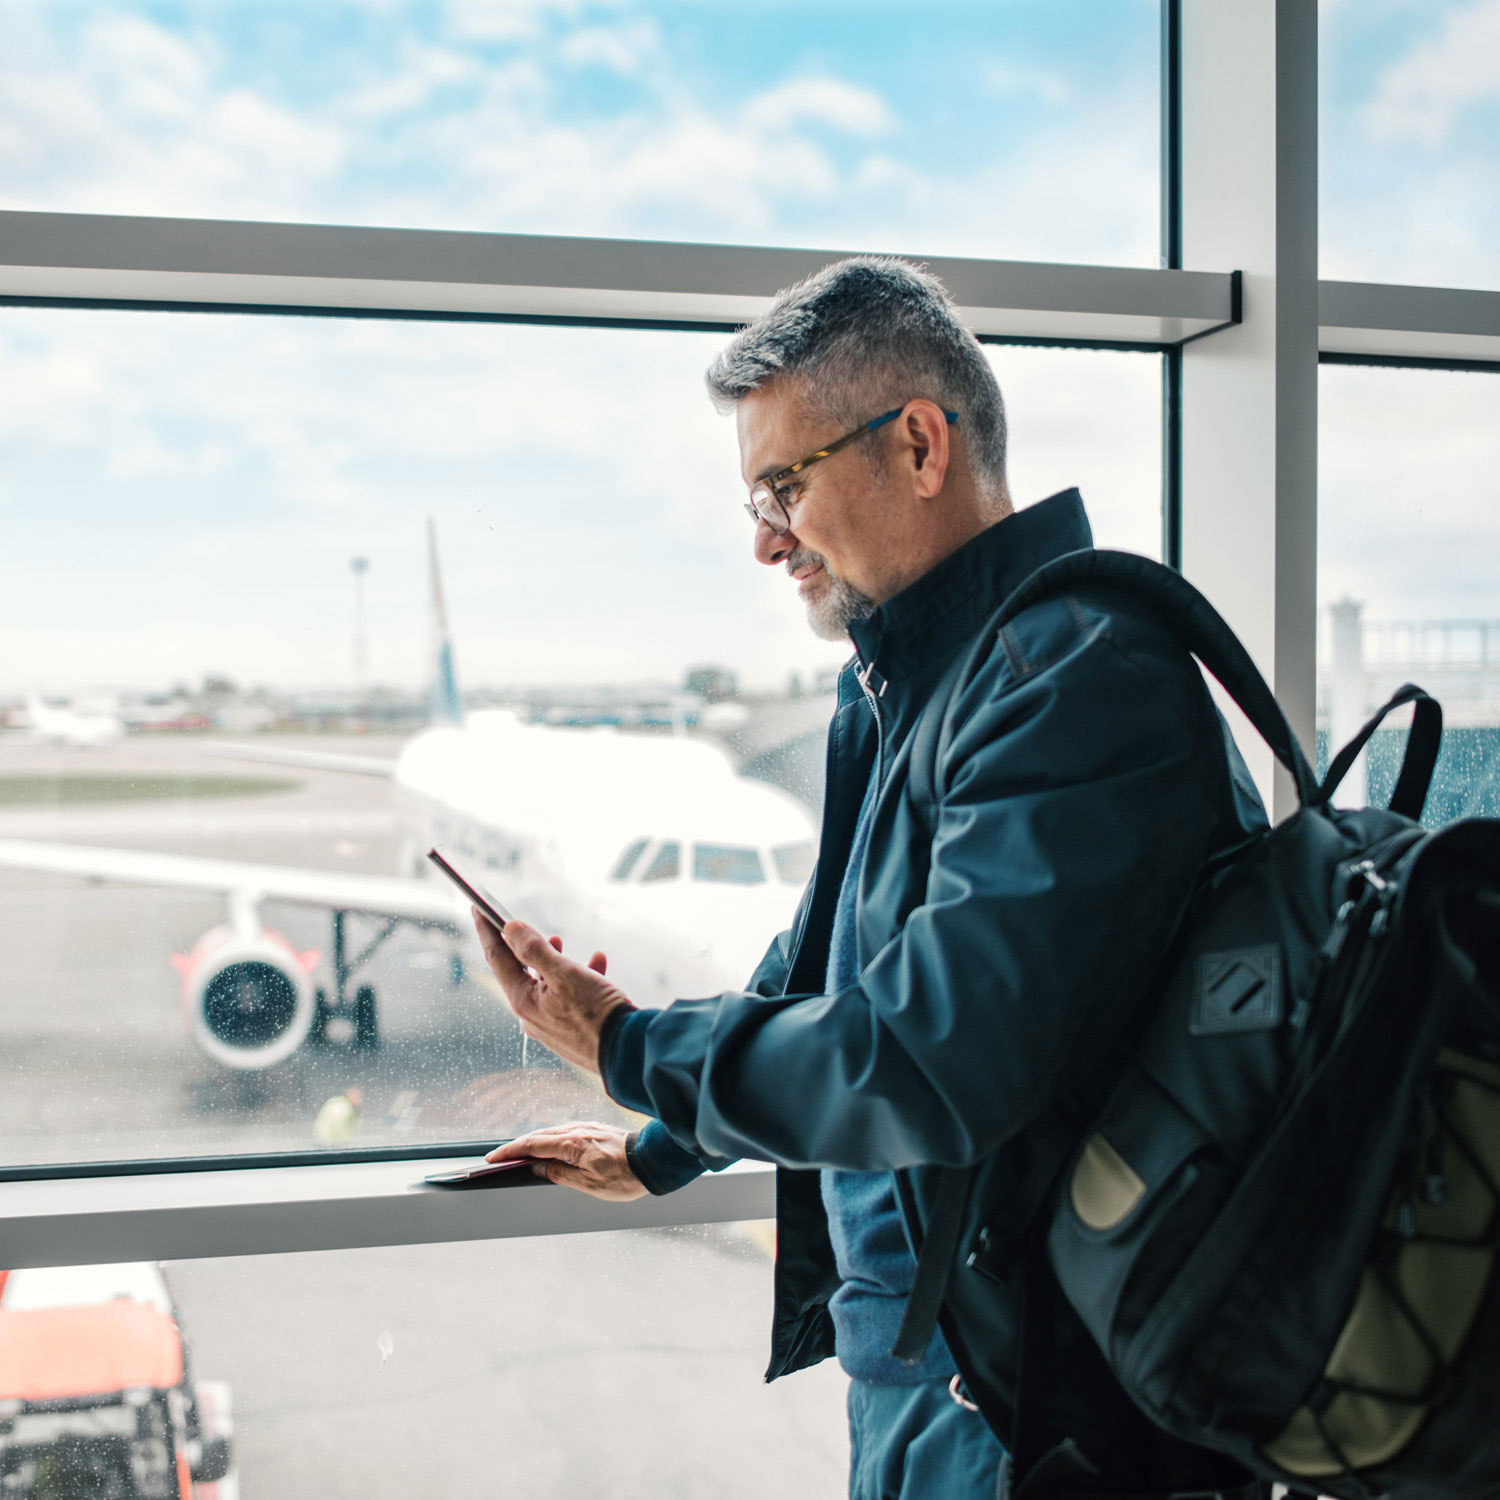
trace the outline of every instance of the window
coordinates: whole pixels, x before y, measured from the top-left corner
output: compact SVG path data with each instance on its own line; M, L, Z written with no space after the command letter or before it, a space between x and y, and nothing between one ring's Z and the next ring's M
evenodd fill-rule
M375 16L357 0L290 8L239 3L185 9L138 1L61 6L28 0L9 6L0 82L22 150L0 155L0 202L35 209L829 247L879 246L922 253L1153 265L1157 254L1157 20L1154 5L1048 0L982 8L966 0L930 0L917 27L893 0L875 0L855 17L839 0L704 7L659 0L586 0L566 6L400 0ZM921 76L942 76L942 88L911 86Z
M785 884L801 888L811 876L816 860L816 847L811 841L775 846L772 851L778 880Z
M641 882L652 882L678 879L680 875L680 845L675 842L665 842L659 846L640 877Z
M693 880L702 882L747 885L764 884L766 879L759 851L748 847L700 844L693 847Z
M45 701L11 693L0 778L0 843L46 843L46 857L0 867L0 932L15 983L48 994L49 1005L0 1010L0 1164L498 1138L551 1118L610 1108L523 1040L495 996L460 913L434 884L417 909L447 930L360 907L369 879L416 876L433 841L469 852L507 907L586 950L603 949L626 993L645 1005L742 985L777 925L789 922L811 860L830 698L789 693L847 651L812 638L783 572L753 564L732 428L701 396L701 375L719 335L9 308L0 313L0 372L14 396L0 413L9 499L31 517L0 555L0 586L13 611L8 645ZM1139 354L993 349L1012 411L1012 487L1020 505L1081 482L1104 541L1159 544L1159 360ZM671 939L632 907L586 894L612 876L620 891L681 878L681 843L643 849L643 812L673 822L686 795L695 807L694 879L734 889L766 884L761 853L734 837L747 818L786 840L777 861L782 913L724 911L725 933ZM735 673L776 732L742 765L706 738L628 727L705 658ZM448 627L448 656L434 654L429 524ZM672 411L671 464L638 437ZM565 556L570 606L551 609L545 581ZM470 718L464 732L440 726L450 690ZM789 789L808 804L801 815L751 775ZM206 860L241 871L218 882ZM235 929L242 899L256 930Z
M990 346L988 352L1006 400L1009 429L1010 479L1013 501L1019 508L1067 487L1080 488L1098 545L1136 551L1159 559L1162 545L1161 406L1161 358L1112 352Z
M648 844L648 839L641 838L634 841L626 847L610 874L609 879L616 881L625 881Z
M1424 5L1325 5L1320 8L1322 150L1320 160L1322 275L1336 279L1485 288L1500 288L1500 212L1493 186L1500 166L1500 89L1493 60L1500 49L1500 11L1491 0L1442 0Z
M1321 750L1325 761L1399 685L1409 680L1428 689L1445 707L1444 745L1423 819L1433 827L1460 817L1500 815L1500 580L1492 563L1500 546L1500 435L1493 420L1494 380L1481 374L1325 366L1321 377L1322 421L1319 585L1323 632L1320 644ZM1348 779L1341 799L1352 805L1385 802L1395 784L1409 710L1377 734Z

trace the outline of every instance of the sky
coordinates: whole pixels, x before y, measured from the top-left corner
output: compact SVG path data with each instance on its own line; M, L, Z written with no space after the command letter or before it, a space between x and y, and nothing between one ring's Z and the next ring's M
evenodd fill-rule
M888 1L374 0L282 3L0 0L0 207L704 240L1143 265L1157 263L1157 10L1152 0L931 0L919 14ZM413 686L425 671L424 517L437 519L461 671L470 683L675 679L694 662L723 662L760 687L838 660L840 650L812 641L784 575L751 562L731 429L703 399L700 373L722 340L712 335L59 310L0 309L0 692L161 686L212 672L285 687L340 686L352 673L352 556L369 557L370 670L377 680ZM1500 0L1325 0L1323 7L1323 271L1326 276L1500 286L1494 182L1500 124ZM1324 593L1360 592L1373 614L1500 614L1484 547L1496 509L1495 394L1484 378L1324 370ZM994 349L1012 415L1012 482L1018 504L1078 483L1102 542L1155 551L1159 530L1159 360L1146 354ZM1404 566L1414 534L1430 547L1431 569Z

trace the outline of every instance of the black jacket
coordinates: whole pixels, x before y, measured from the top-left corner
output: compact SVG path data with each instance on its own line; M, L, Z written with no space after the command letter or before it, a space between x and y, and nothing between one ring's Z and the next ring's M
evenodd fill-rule
M610 1096L659 1120L684 1150L702 1157L749 1157L779 1164L776 1304L770 1379L832 1353L828 1299L838 1284L815 1168L896 1169L909 1237L918 1246L939 1165L980 1164L968 1231L1004 1222L1007 1206L1023 1189L1035 1143L1085 1109L1145 994L1205 857L1265 823L1259 800L1193 660L1143 608L1102 588L1086 587L1030 607L973 654L977 640L1003 599L1043 562L1092 544L1080 497L1070 490L1006 518L965 545L850 631L858 654L844 671L828 739L826 797L818 863L791 930L774 941L747 991L625 1014L606 1031L600 1055ZM1014 1296L993 1279L961 1266L942 1320L970 1390L1002 1433L1008 1417L1015 1339ZM861 801L876 761L880 781L855 907L861 978L839 994L823 993L832 919Z

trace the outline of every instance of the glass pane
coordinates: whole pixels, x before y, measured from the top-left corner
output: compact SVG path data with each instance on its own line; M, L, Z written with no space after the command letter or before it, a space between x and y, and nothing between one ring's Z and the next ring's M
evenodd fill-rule
M759 851L753 848L716 845L694 844L693 879L704 882L738 884L765 884L765 875Z
M837 1495L844 1492L847 1449L843 1377L832 1361L765 1387L761 1380L769 1345L771 1275L769 1225L756 1224L560 1236L526 1240L136 1266L126 1297L101 1304L92 1267L50 1272L49 1300L10 1307L10 1285L0 1296L0 1347L17 1357L0 1365L0 1410L19 1380L49 1377L55 1390L92 1397L85 1431L34 1430L50 1416L20 1402L9 1439L0 1425L0 1475L129 1461L129 1445L149 1419L159 1469L181 1454L199 1470L214 1456L229 1469L220 1495L512 1495L534 1500L691 1496ZM128 1391L119 1377L146 1334L160 1362L174 1364L156 1395ZM100 1372L72 1368L40 1337L62 1325L93 1349ZM142 1280L156 1283L175 1315L175 1328L154 1300L135 1300ZM40 1488L24 1493L99 1494L103 1489ZM108 1493L178 1494L173 1488Z
M1010 434L1010 486L1017 509L1075 485L1082 493L1097 546L1135 551L1160 559L1162 546L1161 407L1162 360L1156 356L1059 349L993 346L987 350L1005 396Z
M0 143L0 205L17 208L844 247L872 246L930 254L1155 265L1158 257L1158 7L1133 0L928 0L918 21L896 0L762 0L754 6L699 5L683 0L579 0L563 6L488 0L295 3L231 0L211 5L144 0L11 0L0 72L10 132Z
M640 878L645 882L676 880L680 873L680 846L675 842L661 845L652 857Z
M627 878L647 845L647 839L637 839L628 845L611 871L609 878L621 882Z
M778 879L787 884L802 888L811 876L816 860L816 847L810 842L800 842L792 844L777 846L772 851Z
M1500 816L1500 576L1493 565L1500 547L1500 428L1493 419L1500 384L1486 375L1325 366L1321 375L1319 760L1351 739L1360 725L1401 683L1415 682L1441 701L1446 716L1443 748L1423 819L1431 827L1465 816ZM1402 709L1374 738L1336 800L1348 805L1384 804L1394 787L1410 712Z
M791 854L772 883L678 883L684 842L804 850L815 838L831 686L848 647L815 640L783 569L753 565L732 426L703 399L701 376L718 336L599 330L12 309L0 314L1 551L0 806L0 1163L490 1139L612 1107L518 1032L483 970L466 918L422 858L433 841L469 857L499 901L587 953L603 948L627 994L646 1005L742 985L795 907L807 860ZM1159 359L1136 355L1001 348L992 352L1010 400L1017 504L1080 482L1103 540L1154 550L1159 529ZM640 840L675 849L670 879L608 876Z
M1321 274L1329 278L1485 288L1500 288L1500 199L1494 190L1500 165L1500 9L1492 0L1389 0L1382 4L1326 3L1320 6Z

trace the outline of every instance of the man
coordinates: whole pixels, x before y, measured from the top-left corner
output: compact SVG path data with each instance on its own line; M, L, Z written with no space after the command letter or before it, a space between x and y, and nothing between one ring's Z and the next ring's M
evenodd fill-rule
M988 626L1000 603L1040 564L1091 544L1080 499L1072 490L1013 514L1006 483L1004 406L990 366L937 281L898 261L861 257L832 266L785 292L717 358L707 377L715 401L735 413L758 561L789 572L818 635L854 641L831 727L820 861L792 929L775 940L746 992L640 1011L606 978L603 954L577 966L524 924L509 924L503 945L480 923L487 954L525 1030L573 1063L599 1072L613 1099L652 1118L636 1139L598 1125L535 1132L491 1154L541 1157L548 1178L607 1198L674 1189L705 1168L742 1156L778 1163L778 1257L771 1379L835 1353L851 1377L852 1496L993 1496L1015 1401L1021 1300L1018 1245L1049 1142L1071 1138L1103 1091L1204 858L1264 823L1254 792L1191 659L1144 610L1104 589L1081 588L1028 608L999 632ZM1075 1325L1048 1309L1049 1380L1028 1365L1027 1391L1045 1393L1033 1438L1073 1488L1215 1488L1218 1471L1157 1444L1114 1389ZM944 1167L974 1166L961 1244L937 1331L917 1357L892 1354Z

